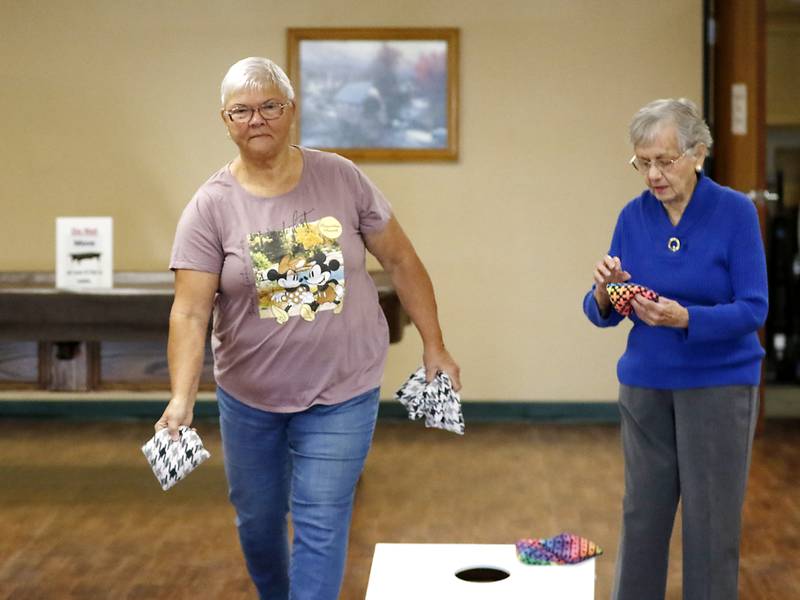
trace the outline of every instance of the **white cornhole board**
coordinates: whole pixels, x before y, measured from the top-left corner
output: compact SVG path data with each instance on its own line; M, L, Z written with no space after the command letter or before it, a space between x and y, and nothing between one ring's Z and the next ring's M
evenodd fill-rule
M517 558L514 545L446 544L396 544L378 543L375 547L367 591L365 600L531 600L555 598L562 600L594 600L595 576L595 558L574 565L540 566L522 564ZM479 567L495 568L511 573L508 578L493 582L468 582L455 577L455 573L465 569Z

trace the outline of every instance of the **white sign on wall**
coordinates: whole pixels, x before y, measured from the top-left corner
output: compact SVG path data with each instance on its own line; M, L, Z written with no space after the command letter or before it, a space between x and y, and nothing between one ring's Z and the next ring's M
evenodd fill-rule
M113 288L113 223L111 217L57 217L56 222L56 288Z
M747 103L747 85L743 83L734 83L731 88L731 130L732 134L742 136L747 135L748 108Z

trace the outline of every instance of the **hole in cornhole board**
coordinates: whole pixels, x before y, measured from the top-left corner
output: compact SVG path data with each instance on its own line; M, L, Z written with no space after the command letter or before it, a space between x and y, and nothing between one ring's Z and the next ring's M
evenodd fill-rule
M462 580L470 582L478 582L483 583L500 581L509 577L510 573L502 569L486 566L480 567L472 567L455 572L456 577Z

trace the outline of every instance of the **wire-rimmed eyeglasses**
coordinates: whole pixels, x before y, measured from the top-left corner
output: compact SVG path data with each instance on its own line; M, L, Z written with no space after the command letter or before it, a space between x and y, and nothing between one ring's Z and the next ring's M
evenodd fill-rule
M635 155L628 162L639 172L643 174L649 173L651 166L655 166L658 171L662 173L669 172L674 168L675 164L683 158L689 151L689 148L679 156L673 159L662 159L648 160L640 158Z
M273 101L269 101L262 104L255 109L251 107L242 105L238 105L224 112L231 121L237 123L246 123L250 121L257 110L261 117L266 120L272 120L280 118L283 114L286 107L290 106L293 102L289 101L284 103Z

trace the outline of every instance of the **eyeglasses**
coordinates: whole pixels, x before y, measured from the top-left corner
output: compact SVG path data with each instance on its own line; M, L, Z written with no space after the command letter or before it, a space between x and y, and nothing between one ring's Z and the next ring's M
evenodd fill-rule
M669 172L674 169L676 163L684 157L689 151L687 148L681 155L674 159L669 160L661 159L657 159L652 161L640 158L634 155L629 162L637 171L643 174L648 174L652 165L660 172L663 173Z
M272 101L268 101L261 105L255 109L247 106L236 106L229 110L224 112L233 123L248 123L252 118L256 109L264 120L272 120L280 118L283 114L286 108L292 104L291 101L283 103Z

